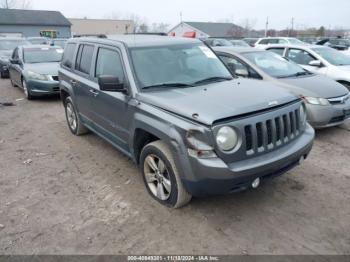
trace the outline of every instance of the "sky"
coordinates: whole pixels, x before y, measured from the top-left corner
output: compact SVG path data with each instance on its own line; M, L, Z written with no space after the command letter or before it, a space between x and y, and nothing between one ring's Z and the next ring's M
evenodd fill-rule
M350 29L350 0L242 0L143 0L100 0L96 1L80 0L32 0L32 9L47 10L56 10L61 11L67 18L105 18L115 16L121 17L131 14L136 14L141 17L144 17L148 23L163 22L174 26L180 22L180 14L181 12L183 21L194 21L207 22L230 21L234 23L244 25L247 18L256 30L265 28L266 19L269 17L269 28L280 29L284 29L291 26L292 17L294 17L295 28L300 29L307 27L319 27L322 25L328 28L345 28Z

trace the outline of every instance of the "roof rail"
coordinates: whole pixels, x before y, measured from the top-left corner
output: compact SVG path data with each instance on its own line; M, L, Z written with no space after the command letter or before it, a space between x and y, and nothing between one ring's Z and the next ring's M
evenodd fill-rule
M74 35L73 38L89 37L102 38L106 38L108 37L104 34L77 34L79 35Z

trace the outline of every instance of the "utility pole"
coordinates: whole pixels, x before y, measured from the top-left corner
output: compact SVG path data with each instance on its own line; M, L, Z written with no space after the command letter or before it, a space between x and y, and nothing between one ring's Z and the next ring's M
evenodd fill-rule
M291 28L290 37L293 33L294 29L294 17L292 17L291 22Z
M269 24L269 18L268 16L266 20L265 31L265 37L267 37L268 28Z
M180 13L180 22L182 23L183 22L183 18L182 11Z

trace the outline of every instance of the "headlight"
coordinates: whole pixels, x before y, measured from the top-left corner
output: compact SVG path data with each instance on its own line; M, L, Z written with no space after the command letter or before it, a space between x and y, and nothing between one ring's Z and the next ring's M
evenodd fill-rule
M325 106L330 105L330 104L328 100L323 98L309 97L304 97L305 101L310 104L315 105L320 105Z
M306 111L305 113L304 105L301 105L299 113L300 113L300 118L301 124L303 127L306 123L307 117Z
M229 151L231 150L237 145L238 141L238 137L237 133L233 128L226 126L221 128L220 128L216 136L216 142L219 148L224 151Z
M49 78L45 75L37 73L32 71L28 71L27 73L29 78L35 80L47 81L48 79Z

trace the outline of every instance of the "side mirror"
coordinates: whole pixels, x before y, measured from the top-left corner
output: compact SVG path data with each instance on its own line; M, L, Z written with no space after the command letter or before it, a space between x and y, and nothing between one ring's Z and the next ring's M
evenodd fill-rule
M98 82L100 89L100 90L104 91L119 92L126 93L127 91L127 90L124 85L124 83L121 83L117 76L111 76L105 75L103 76L98 77Z
M238 69L236 70L235 71L235 75L239 76L240 77L247 77L249 76L249 72L245 69Z
M17 59L11 59L13 58L9 59L9 60L11 64L19 64L19 60Z
M315 60L310 62L309 63L310 66L318 67L322 67L322 62L318 60Z

